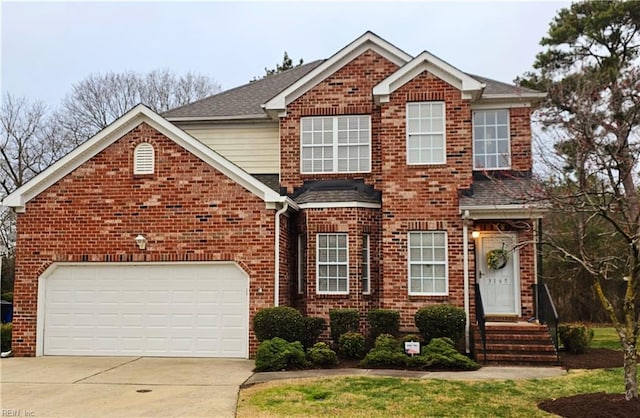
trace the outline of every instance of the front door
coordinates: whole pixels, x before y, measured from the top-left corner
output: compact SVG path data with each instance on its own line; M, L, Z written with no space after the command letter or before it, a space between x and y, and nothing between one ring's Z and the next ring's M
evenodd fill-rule
M520 295L519 262L517 246L517 237L516 233L505 232L507 233L482 233L478 240L477 259L477 279L479 284L484 307L485 315L520 315Z

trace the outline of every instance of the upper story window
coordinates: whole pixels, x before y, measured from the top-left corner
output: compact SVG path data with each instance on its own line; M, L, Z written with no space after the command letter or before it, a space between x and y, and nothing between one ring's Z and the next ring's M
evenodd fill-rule
M322 294L348 294L348 235L344 233L335 233L333 234L318 234L316 243L317 247L316 269L317 287L317 293Z
M509 127L509 110L483 110L483 111L473 111L473 140L474 170L481 170L509 169L511 165L510 140Z
M134 154L133 158L134 162L134 174L136 175L153 174L154 172L155 159L154 150L153 146L148 143L144 142L137 145L134 150Z
M406 130L407 134L407 163L411 165L422 164L442 164L446 162L445 120L445 107L444 102L417 102L415 103L407 103L407 126Z
M408 268L409 272L409 295L446 295L448 291L447 254L447 236L445 231L426 231L424 232L410 232L408 236L409 244Z
M301 173L307 173L366 172L370 171L371 163L371 144L370 115L360 116L306 117L301 119Z

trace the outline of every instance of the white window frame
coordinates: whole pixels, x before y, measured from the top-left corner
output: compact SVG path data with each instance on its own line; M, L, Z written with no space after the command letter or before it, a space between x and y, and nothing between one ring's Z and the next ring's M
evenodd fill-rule
M509 109L484 109L482 110L476 110L472 112L473 152L473 166L474 170L478 171L507 170L511 169L512 163L510 120L510 114ZM484 128L485 137L481 139L476 138L476 128L480 127L476 124L476 115L481 114L486 114L489 113L496 113L496 123L490 125L485 123L480 126ZM486 156L495 156L497 163L495 167L481 166L477 164L476 156L478 156L477 143L477 142L484 141L485 151L481 154L486 162ZM491 141L496 141L496 152L486 152L487 144L486 132L487 128L491 128L495 129L496 134L494 138L490 138ZM499 111L506 113L506 138L498 138L497 132L500 126L505 126L497 123ZM507 153L508 159L507 164L503 165L499 164L505 159L500 157L505 154L498 152L498 146L497 141L506 139L507 145ZM482 119L486 120L486 116Z
M370 244L370 234L363 234L362 247L362 294L371 294L371 284L370 267L371 263Z
M155 150L152 144L145 142L141 142L134 148L133 157L134 175L143 175L154 174L155 170Z
M433 165L446 164L446 148L447 144L446 137L446 106L444 101L430 101L428 102L406 102L406 161L408 165ZM410 107L418 107L419 114L422 106L427 106L432 107L440 104L442 113L442 130L419 130L414 132L410 130L410 120L423 120L421 116L414 118L410 117ZM410 141L412 136L429 136L432 135L442 135L442 158L438 160L433 160L433 147L420 148L410 148ZM411 161L411 156L418 152L418 161ZM428 153L430 158L421 159L420 156L424 153ZM425 118L428 120L436 118ZM421 125L426 122L420 122Z
M332 295L330 294L344 295L349 294L349 253L348 249L349 245L349 237L347 233L320 233L316 235L316 293L319 294ZM319 244L321 236L328 239L332 236L336 236L336 244L338 241L338 237L345 237L345 246L346 254L345 261L327 261L329 260L321 261L320 258L320 253L321 249ZM346 281L346 290L342 291L338 290L330 290L320 291L320 281L324 279L320 275L320 267L322 266L332 267L335 266L339 267L341 266L345 267L346 277L337 277L337 286L339 289L339 281ZM342 247L336 246L335 250L343 249ZM329 280L328 276L325 280ZM327 284L327 290L329 287L327 282Z
M304 117L300 119L300 172L303 174L320 174L343 173L367 173L371 172L372 161L372 145L371 140L372 136L371 127L371 115L340 115L338 116L316 116ZM338 139L340 130L338 128L339 120L349 118L366 118L368 125L368 135L366 144L362 143L351 143L341 144ZM305 120L309 120L313 124L313 119L318 120L332 120L332 126L331 131L322 131L331 133L332 140L331 144L304 144L303 138L305 133L309 131L303 131L303 125ZM366 156L368 164L365 170L339 170L339 149L342 148L354 147L355 146L367 146L368 150ZM324 148L332 147L332 152L331 154L332 170L324 170L314 171L313 166L313 157L311 160L311 170L304 170L304 160L303 158L304 150L310 148Z
M304 294L305 286L304 287L305 279L306 252L305 245L305 240L303 234L299 234L297 242L298 242L298 269L297 276L298 288L298 294Z
M445 296L449 294L448 257L448 236L446 231L412 231L407 234L407 255L408 269L407 267L408 291L408 295L433 296ZM413 292L411 284L412 279L411 274L411 266L418 265L424 266L431 265L444 265L444 273L445 289L443 292L429 291ZM444 244L442 248L444 249L444 260L434 260L428 261L422 260L412 260L411 255L412 246L411 245L411 236L414 234L439 234L444 236ZM421 277L422 283L422 287L424 290L424 281L430 278L427 277ZM441 247L430 247L420 246L421 249L431 248L432 249Z

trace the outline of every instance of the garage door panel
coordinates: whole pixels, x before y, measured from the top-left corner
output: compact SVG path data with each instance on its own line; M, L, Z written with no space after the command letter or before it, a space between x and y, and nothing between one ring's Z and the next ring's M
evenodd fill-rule
M248 352L248 332L247 277L236 265L224 264L102 265L82 265L60 266L46 278L43 350L45 355L141 355L174 356L247 357Z

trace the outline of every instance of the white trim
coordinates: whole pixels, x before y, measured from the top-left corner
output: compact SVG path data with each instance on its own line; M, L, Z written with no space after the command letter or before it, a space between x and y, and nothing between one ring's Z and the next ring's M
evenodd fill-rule
M313 202L300 204L299 207L301 209L311 209L334 208L360 208L381 209L381 203L360 202L354 201L350 202Z
M373 33L368 31L358 38L343 48L310 72L274 97L265 103L263 107L272 117L285 110L287 105L299 97L363 53L368 50L374 51L398 66L402 66L412 58L411 56Z
M373 87L373 94L377 104L389 102L389 96L399 88L423 72L427 71L437 77L460 90L463 99L478 99L482 93L485 85L456 68L428 52L424 51L401 68Z
M408 295L413 296L449 296L449 278L448 239L448 234L446 230L416 230L407 232L407 275ZM431 265L445 265L445 292L411 292L411 267L412 263L411 258L411 252L410 235L414 233L439 233L444 234L444 241L445 239L444 248L445 260L437 262L433 261ZM415 263L422 265L427 263Z
M350 290L349 261L349 234L345 232L336 232L332 233L317 233L315 242L316 252L316 275L316 294L321 295L348 295ZM320 248L318 243L320 236L346 236L346 262L330 262L326 261L322 264L327 265L346 266L346 291L319 291L319 282L320 278L318 273L320 264L320 259L319 254Z
M281 202L286 199L240 168L153 111L144 105L138 105L114 122L12 193L2 201L2 205L15 208L17 212L24 212L26 203L93 157L104 149L118 140L128 132L144 122L202 160L230 178L266 202Z
M36 350L35 355L38 357L44 355L44 337L46 301L46 289L47 283L46 279L52 275L59 267L78 266L125 266L148 265L166 265L170 266L181 265L234 265L241 271L246 280L247 285L246 300L246 306L250 308L250 299L249 292L251 284L250 278L246 271L234 261L197 261L189 262L181 261L179 262L54 262L38 277L38 293L36 317ZM247 342L244 357L249 359L249 335L246 335ZM249 312L247 314L246 330L250 331Z
M446 164L447 158L446 123L446 103L443 101L422 101L418 102L407 102L405 106L405 139L406 161L407 165L415 166L422 165L439 165ZM425 131L413 134L410 134L409 125L409 107L412 105L421 105L424 104L429 104L433 107L433 104L442 104L442 132L429 132ZM425 135L436 135L441 133L443 142L443 157L442 161L432 162L409 162L409 139L410 135L420 136ZM421 149L418 149L419 154Z
M482 101L475 102L470 105L472 111L481 110L498 110L502 109L523 108L532 107L532 103L527 101L515 102L516 101L508 102L488 101L480 100Z
M521 204L519 205L495 205L473 206L460 206L459 209L461 213L468 212L468 219L475 220L489 220L512 219L535 219L542 218L549 209L547 205L544 206L528 204Z

